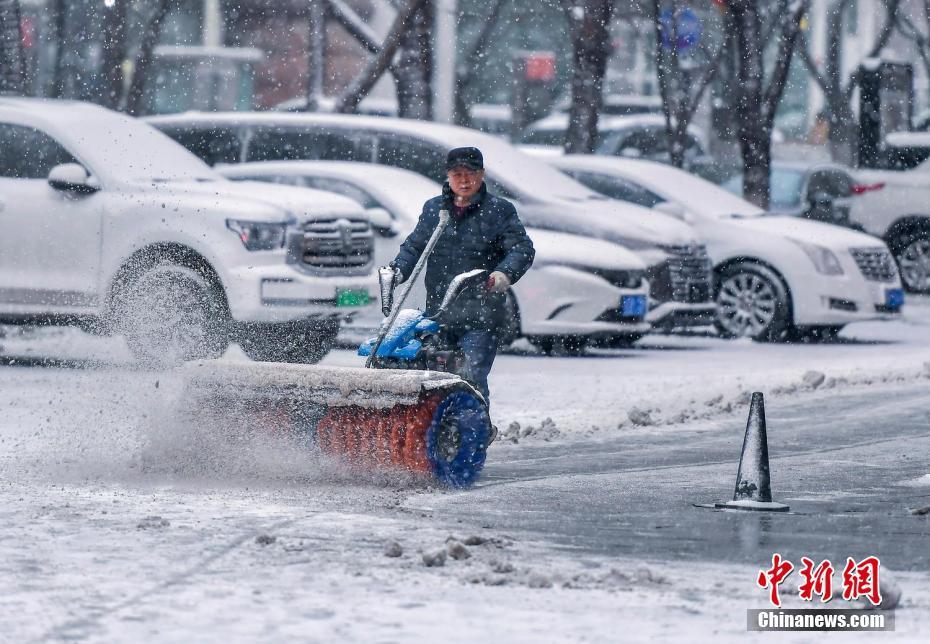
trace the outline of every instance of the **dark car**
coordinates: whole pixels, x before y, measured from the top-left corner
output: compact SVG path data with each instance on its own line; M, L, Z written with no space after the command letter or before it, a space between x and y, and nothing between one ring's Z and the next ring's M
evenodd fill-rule
M862 231L862 226L850 220L851 199L861 187L846 168L836 164L792 162L777 162L772 163L770 186L770 210L778 213L805 217L810 219L843 226ZM739 173L722 182L722 187L739 196L743 196L743 175Z

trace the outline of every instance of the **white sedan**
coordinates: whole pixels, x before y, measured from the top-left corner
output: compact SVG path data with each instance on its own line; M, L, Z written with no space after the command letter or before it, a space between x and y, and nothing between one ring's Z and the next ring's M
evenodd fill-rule
M631 344L651 328L645 320L648 283L645 279L645 263L624 247L600 240L552 231L528 229L537 252L533 267L512 289L509 303L513 308L513 326L502 333L504 342L523 335L548 352L576 352L592 340L606 340L614 344ZM441 193L441 187L433 181L410 171L374 164L331 161L281 161L238 164L220 167L220 173L231 179L267 181L332 191L352 198L365 207L379 236L376 242L376 261L383 266L395 257L400 242L414 228L425 201ZM420 284L412 295L419 304L425 300L425 292ZM374 328L381 320L361 318L359 322L363 327Z
M837 226L788 216L768 215L754 205L709 182L670 166L651 162L584 155L569 155L548 158L555 166L586 185L610 197L627 200L667 214L675 214L695 227L706 243L715 268L718 311L716 326L725 336L747 336L761 340L779 340L810 336L828 337L836 334L845 324L855 321L896 318L903 304L903 292L894 260L883 240Z

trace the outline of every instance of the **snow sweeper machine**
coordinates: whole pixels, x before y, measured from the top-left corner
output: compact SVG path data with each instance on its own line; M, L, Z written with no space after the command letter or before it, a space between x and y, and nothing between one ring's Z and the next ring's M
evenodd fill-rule
M483 288L487 271L477 269L458 275L452 281L437 312L429 316L420 310L401 308L449 220L449 212L442 211L437 226L395 304L396 275L393 268L379 268L382 312L386 316L377 336L360 345L358 354L367 358L364 368L211 360L191 362L184 366L185 402L181 410L190 426L231 417L255 430L306 437L325 454L359 467L407 470L456 488L473 484L482 468L492 433L487 403L480 392L459 375L465 358L444 339L443 318L458 295L468 289Z

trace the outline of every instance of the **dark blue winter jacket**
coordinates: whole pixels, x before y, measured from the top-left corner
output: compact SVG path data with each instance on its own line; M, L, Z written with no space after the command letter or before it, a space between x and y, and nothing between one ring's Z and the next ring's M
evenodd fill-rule
M488 193L484 184L460 218L453 216L427 261L425 280L427 295L426 313L433 313L438 309L450 281L458 274L477 268L505 273L513 284L523 276L532 264L535 254L533 245L511 202ZM505 294L489 294L483 288L465 293L458 298L444 321L446 327L465 330L493 330L500 326L504 319ZM431 199L425 203L416 227L403 243L393 265L400 269L406 281L439 222L439 210L446 209L453 213L448 186L444 186L444 194Z

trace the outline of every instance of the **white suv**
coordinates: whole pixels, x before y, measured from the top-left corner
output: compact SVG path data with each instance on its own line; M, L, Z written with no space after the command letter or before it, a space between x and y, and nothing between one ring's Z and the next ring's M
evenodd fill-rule
M0 323L77 325L94 332L123 334L136 357L156 365L221 354L230 341L237 341L253 359L312 363L327 354L346 312L368 303L372 284L373 238L367 215L354 201L329 193L277 186L229 182L183 148L144 123L97 106L76 102L0 98Z

